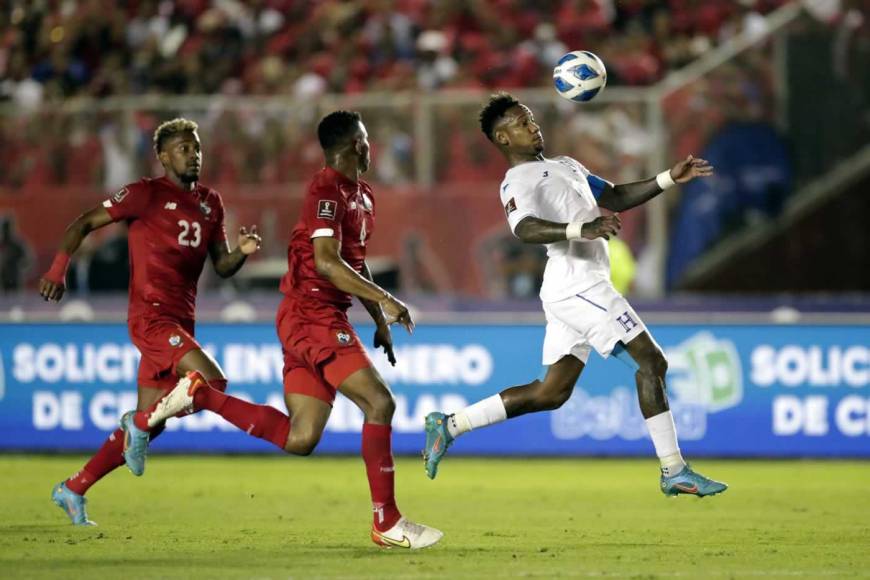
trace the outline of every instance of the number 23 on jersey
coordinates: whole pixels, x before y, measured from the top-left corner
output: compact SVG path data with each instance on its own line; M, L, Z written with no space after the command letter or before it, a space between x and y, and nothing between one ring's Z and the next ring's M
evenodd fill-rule
M182 219L177 222L181 229L178 236L178 242L180 246L196 248L200 246L202 239L202 230L200 222L194 221L190 222Z

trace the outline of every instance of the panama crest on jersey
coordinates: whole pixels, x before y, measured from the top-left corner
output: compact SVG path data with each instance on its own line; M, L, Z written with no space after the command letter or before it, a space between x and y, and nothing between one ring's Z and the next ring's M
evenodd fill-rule
M352 340L350 333L342 330L336 331L336 336L338 343L345 346L350 344Z
M200 202L200 209L203 214L207 216L211 215L212 209L207 203L204 199L203 201Z
M170 346L174 347L178 347L182 345L183 341L180 335L174 334L176 335L171 335L168 340Z

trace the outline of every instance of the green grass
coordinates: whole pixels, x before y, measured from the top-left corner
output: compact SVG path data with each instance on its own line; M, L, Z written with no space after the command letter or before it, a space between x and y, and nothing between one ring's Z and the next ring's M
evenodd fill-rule
M258 578L364 577L482 578L512 576L740 578L748 577L819 578L870 576L870 463L698 461L700 471L730 483L731 489L722 496L700 500L692 497L666 498L659 493L655 460L495 460L447 458L437 481L426 480L420 460L400 459L397 463L398 498L406 515L445 530L445 539L433 549L413 553L378 550L368 539L370 511L363 465L357 458L213 457L151 457L145 478L136 478L121 468L91 490L89 511L98 528L74 528L49 499L51 485L81 467L83 457L0 456L0 516L0 575L4 578L64 577L161 578L223 577Z

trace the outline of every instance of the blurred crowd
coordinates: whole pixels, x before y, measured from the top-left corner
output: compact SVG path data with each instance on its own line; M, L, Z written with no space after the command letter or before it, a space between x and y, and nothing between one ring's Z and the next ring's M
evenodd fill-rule
M0 16L0 75L4 80L1 94L23 106L79 95L97 96L158 93L181 94L287 94L306 98L326 92L350 93L363 91L479 87L526 87L548 84L553 63L566 49L593 48L608 64L611 83L643 86L659 79L669 69L683 65L738 31L764 27L763 15L785 0L321 0L132 0L13 0Z
M202 124L206 160L204 180L217 184L282 184L303 181L321 162L313 128L322 111L317 96L328 92L362 96L455 87L502 88L549 86L551 65L569 47L595 49L609 66L609 84L647 84L660 78L668 69L684 64L738 31L764 31L763 14L783 0L623 0L383 0L302 2L290 0L205 0L114 2L103 0L36 1L13 3L0 19L0 97L14 104L0 116L0 160L7 169L0 176L0 187L15 189L74 184L109 191L158 169L150 152L150 133L160 121L174 114L187 114ZM431 181L474 181L499 179L503 168L493 150L479 146L482 139L474 121L478 102L434 111L434 151L421 152L416 134L414 102L389 100L362 108L378 160L372 178L381 183L402 185L420 178L418 155L432 156ZM604 112L563 123L566 111L548 117L550 126L569 129L549 134L577 151L594 169L615 179L636 177L637 163L651 147L640 106L615 106L598 110L586 106L584 112ZM222 95L205 108L116 110L68 109L77 96L149 95ZM246 109L235 96L295 97L294 107L261 108L255 101ZM679 153L698 144L698 120L685 114L689 138L680 136ZM66 110L36 105L63 100ZM673 108L686 112L698 98ZM764 99L766 91L755 88L755 101ZM754 67L736 74L751 77Z
M368 180L412 192L420 184L461 184L469 195L487 194L504 172L503 159L485 143L476 122L480 95L463 96L448 89L550 88L552 63L568 49L593 49L608 64L608 85L643 86L654 82L739 33L763 36L767 30L765 15L787 0L248 0L111 1L107 0L11 0L0 17L0 193L22 201L38 192L93 192L97 198L145 175L160 174L151 147L151 132L163 120L180 114L200 122L204 149L203 182L250 199L249 208L267 216L276 196L286 196L286 185L303 183L323 162L314 130L319 116L338 105L362 111L376 158ZM771 43L764 43L668 96L662 104L669 160L702 152L728 126L761 124L770 128L778 102ZM580 158L592 171L619 183L648 175L650 160L658 151L646 101L587 104L580 107L549 94L531 102L551 152ZM534 251L495 238L482 246L496 270L486 275L488 294L523 297L533 294L543 261ZM837 3L838 9L813 15L820 21L838 23L842 30L868 30L856 0L804 0L818 9ZM641 212L625 219L622 238L637 256L639 277L652 261L643 255L647 226ZM29 260L9 227L0 243L6 272L19 271ZM441 91L430 107L419 107L417 93ZM129 107L107 97L154 96ZM179 95L217 97L207 100L163 101L159 98ZM708 197L722 197L718 192L698 192L699 209ZM681 199L675 194L668 199L672 215ZM92 285L92 277L82 268L82 286ZM80 107L78 96L99 99Z

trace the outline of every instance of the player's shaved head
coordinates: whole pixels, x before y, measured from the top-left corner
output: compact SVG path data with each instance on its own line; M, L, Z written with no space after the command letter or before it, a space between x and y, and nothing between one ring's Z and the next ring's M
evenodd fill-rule
M155 151L158 155L163 149L166 142L172 138L187 133L194 133L198 130L198 126L196 122L183 118L175 118L159 125L155 131L153 137L153 143Z
M349 144L356 135L361 123L361 115L354 111L339 110L328 114L319 123L317 128L318 138L321 146L324 151L329 151L334 149L339 146Z
M479 120L481 129L490 141L495 142L494 133L495 128L509 109L520 104L518 100L511 94L504 92L493 94L481 110L479 114Z

